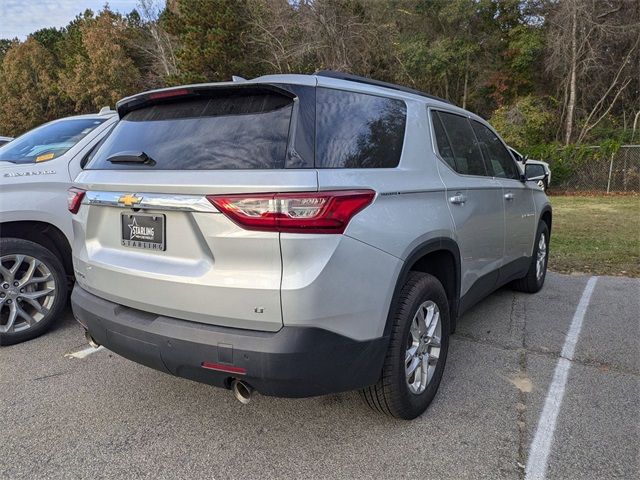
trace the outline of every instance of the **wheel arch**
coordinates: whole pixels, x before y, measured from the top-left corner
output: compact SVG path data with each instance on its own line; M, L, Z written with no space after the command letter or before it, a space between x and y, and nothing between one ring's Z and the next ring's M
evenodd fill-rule
M459 246L452 238L440 237L426 241L415 248L406 258L397 278L384 332L385 336L389 335L391 330L393 313L396 309L401 289L411 271L418 271L431 274L437 278L442 284L449 300L451 331L454 331L459 308L461 269Z
M552 227L552 208L548 205L542 209L540 217L540 220L545 222L546 223L549 230L549 233L551 233Z
M73 276L73 270L70 244L64 233L57 227L53 224L41 221L30 221L10 221L0 223L0 237L5 238L12 237L31 241L40 244L54 253L60 260L65 270L66 275L70 278Z

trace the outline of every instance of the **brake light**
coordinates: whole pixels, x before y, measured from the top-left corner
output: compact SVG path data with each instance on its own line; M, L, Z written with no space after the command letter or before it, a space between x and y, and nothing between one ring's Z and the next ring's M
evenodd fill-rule
M149 94L148 99L153 100L173 97L184 96L190 94L190 90L186 89L173 89L175 90L162 91Z
M214 195L207 196L208 200L230 219L243 228L253 230L298 233L343 233L352 217L372 202L376 192L371 190L346 190L340 191L263 194Z
M68 189L67 193L68 209L72 214L76 214L78 211L85 194L85 190L84 190L78 188L72 187Z

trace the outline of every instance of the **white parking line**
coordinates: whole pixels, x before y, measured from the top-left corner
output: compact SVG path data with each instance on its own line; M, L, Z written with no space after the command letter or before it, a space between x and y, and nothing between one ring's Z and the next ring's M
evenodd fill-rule
M67 358L71 358L82 359L88 356L98 352L104 350L103 346L96 348L90 346L79 351L71 353L66 353L64 356Z
M557 419L563 399L568 375L585 314L598 277L591 277L588 281L576 310L555 370L553 379L548 391L545 402L529 452L525 473L525 480L545 480L548 459L553 441L553 437Z

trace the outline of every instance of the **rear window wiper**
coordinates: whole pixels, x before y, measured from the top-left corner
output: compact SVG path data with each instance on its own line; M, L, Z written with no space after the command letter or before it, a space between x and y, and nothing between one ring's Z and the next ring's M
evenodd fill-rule
M115 154L107 158L107 161L114 163L134 163L152 166L156 165L156 161L152 159L149 155L142 151L123 151Z

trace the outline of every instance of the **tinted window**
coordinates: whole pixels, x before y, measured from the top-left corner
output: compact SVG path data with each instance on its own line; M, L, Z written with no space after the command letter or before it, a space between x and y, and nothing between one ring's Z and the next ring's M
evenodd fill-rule
M390 168L398 165L402 151L406 121L406 105L403 101L364 94L321 88L317 88L316 165L320 168Z
M476 133L480 146L486 160L491 166L494 176L502 178L518 179L519 175L517 168L510 154L496 135L490 129L476 121L472 121L473 128Z
M0 161L6 161L20 164L33 163L38 163L51 160L64 154L98 126L102 124L106 119L94 119L76 118L57 121L43 125L26 133L0 148Z
M540 164L526 164L526 174L527 178L538 177L544 176L546 173L544 166Z
M289 148L285 165L285 168L314 168L315 144L316 114L316 87L286 84L280 84L279 87L283 88L297 97L296 111L292 118L296 125L292 125L291 129L292 135L295 130L295 138L289 140Z
M216 92L216 96L155 105L130 112L122 118L88 164L88 169L121 169L125 168L182 170L197 169L266 169L283 168L286 157L290 122L292 114L293 100L288 96L274 92L259 91L251 93L229 90ZM153 166L137 163L112 163L108 159L126 152L143 152L156 162Z
M512 148L509 148L510 151L514 158L519 162L523 162L523 157L517 151Z
M438 112L439 117L446 132L454 157L457 172L466 175L487 175L487 171L484 164L481 152L477 143L475 135L468 120L460 115Z
M81 161L80 166L81 169L84 169L89 161L92 160L100 146L105 142L108 136L115 126L115 124L108 128L108 129L100 141L95 144L89 151L89 152L85 154Z
M456 171L456 166L454 154L443 126L437 113L432 111L431 116L434 127L436 142L439 153L443 160L452 168Z

